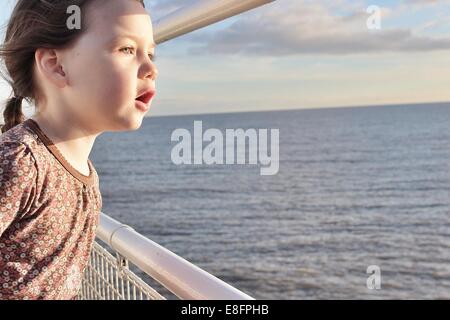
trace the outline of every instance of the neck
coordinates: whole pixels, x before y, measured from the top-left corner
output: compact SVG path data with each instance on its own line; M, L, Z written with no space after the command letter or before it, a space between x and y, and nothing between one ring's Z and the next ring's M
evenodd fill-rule
M73 119L69 119L59 116L48 114L37 114L31 118L38 124L41 129L52 141L69 163L76 169L82 173L87 174L89 173L89 168L87 162L94 143L96 138L100 133L93 133L87 128Z

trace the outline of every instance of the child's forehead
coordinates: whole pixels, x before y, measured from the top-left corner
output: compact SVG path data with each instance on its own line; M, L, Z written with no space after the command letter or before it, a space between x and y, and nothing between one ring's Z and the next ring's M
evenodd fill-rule
M115 40L120 37L127 37L140 42L149 42L153 45L153 29L151 19L149 15L143 7L139 12L126 10L120 11L115 11L114 14L108 14L108 9L101 14L99 13L91 16L91 20L89 23L90 27L88 29L99 37L106 38L107 42ZM111 2L138 2L131 0L114 0Z
M133 32L138 33L140 29L147 27L152 27L151 17L144 7L136 0L109 0L107 1L99 1L100 5L87 6L87 17L89 21L89 25L106 28L114 28L119 27L129 29ZM98 1L94 1L91 3L95 3Z
M96 0L98 1L91 1L85 8L93 13L101 13L99 14L107 13L110 15L132 14L143 13L147 12L141 2L137 0L100 0L102 1Z

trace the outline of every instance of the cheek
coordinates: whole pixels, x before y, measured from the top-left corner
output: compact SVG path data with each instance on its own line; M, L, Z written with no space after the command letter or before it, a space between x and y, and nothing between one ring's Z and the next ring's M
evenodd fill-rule
M102 71L104 72L99 73L99 78L97 84L97 90L107 97L115 98L116 99L128 94L130 90L129 87L130 83L130 79L126 70L109 66Z
M113 59L109 58L101 61L97 68L97 85L102 89L110 92L110 94L115 94L119 93L123 91L127 88L127 84L131 81L131 71L129 67L125 66L123 62L117 60L119 59Z
M116 58L110 57L105 57L97 59L94 63L91 58L89 66L84 68L85 72L79 73L79 83L82 89L86 93L85 97L96 102L96 104L105 104L110 105L123 104L135 94L136 88L136 80L132 75L132 67L124 65L125 63Z

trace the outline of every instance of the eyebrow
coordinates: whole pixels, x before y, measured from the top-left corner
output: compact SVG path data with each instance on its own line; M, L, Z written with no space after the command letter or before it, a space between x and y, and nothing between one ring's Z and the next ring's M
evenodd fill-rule
M134 36L135 35L124 34L126 35L119 35L112 38L110 42L112 42L118 39L123 38L129 38L134 40L138 42L139 42L143 39L142 38ZM156 44L157 43L153 42L150 44L150 48L156 48Z

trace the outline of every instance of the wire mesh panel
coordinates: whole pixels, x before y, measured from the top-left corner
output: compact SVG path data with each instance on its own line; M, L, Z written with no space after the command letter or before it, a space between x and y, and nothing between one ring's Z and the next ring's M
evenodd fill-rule
M77 299L82 300L167 300L129 269L128 262L125 258L119 255L115 257L99 244L94 242L90 260L84 272L81 289Z

